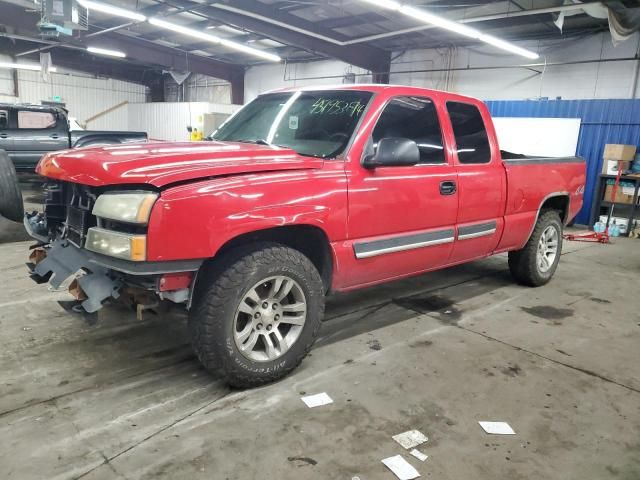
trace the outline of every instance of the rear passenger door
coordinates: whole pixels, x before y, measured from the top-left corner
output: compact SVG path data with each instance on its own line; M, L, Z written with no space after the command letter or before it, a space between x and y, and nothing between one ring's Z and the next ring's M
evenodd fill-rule
M451 264L485 256L494 251L502 233L504 212L506 197L506 176L496 143L489 140L496 137L491 131L491 138L485 125L490 121L489 113L483 105L454 101L447 101L446 108L454 136L456 164L458 179L459 210L456 225L457 234L451 257Z
M17 129L12 131L14 156L14 162L17 168L34 168L44 153L69 148L68 129L65 118L59 116L52 111L24 108L17 108Z
M453 245L458 198L456 192L456 172L444 146L441 124L441 113L432 99L419 96L401 96L392 98L382 107L363 155L373 155L381 138L403 138L415 141L420 151L420 163L412 166L385 166L366 170L361 164L361 159L354 159L346 167L349 180L349 218L348 229L356 260L349 268L350 286L368 284L433 269L446 263Z

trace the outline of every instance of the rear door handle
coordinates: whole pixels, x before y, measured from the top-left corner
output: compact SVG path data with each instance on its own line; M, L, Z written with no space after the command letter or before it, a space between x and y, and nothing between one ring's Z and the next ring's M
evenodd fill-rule
M443 195L451 195L455 193L456 191L456 182L452 181L442 181L440 184L440 194Z
M58 139L60 138L58 134L53 134L49 136L51 137L50 138L54 139Z
M6 133L0 133L0 138L6 138L4 139L8 138L8 134Z

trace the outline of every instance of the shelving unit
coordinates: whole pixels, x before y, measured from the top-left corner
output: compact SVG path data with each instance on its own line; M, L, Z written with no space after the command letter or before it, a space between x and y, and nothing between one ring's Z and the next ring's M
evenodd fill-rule
M608 214L610 207L614 204L614 216L628 219L628 226L626 236L628 236L632 228L634 220L639 211L638 202L638 198L640 187L640 177L624 175L621 176L620 181L629 182L634 184L634 194L632 203L609 202L604 200L607 179L616 179L616 175L600 174L598 182L598 186L592 202L590 224L591 227L597 222L600 216Z

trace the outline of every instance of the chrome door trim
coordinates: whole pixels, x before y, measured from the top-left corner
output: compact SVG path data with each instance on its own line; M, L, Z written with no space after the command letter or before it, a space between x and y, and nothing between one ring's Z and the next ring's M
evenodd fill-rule
M455 238L455 233L453 229L445 229L433 231L423 232L407 235L400 235L379 240L375 240L355 243L353 247L356 258L361 259L391 253L444 244L453 242Z
M497 228L497 221L490 221L477 224L463 226L458 228L458 240L462 240L476 238L491 235L495 233Z

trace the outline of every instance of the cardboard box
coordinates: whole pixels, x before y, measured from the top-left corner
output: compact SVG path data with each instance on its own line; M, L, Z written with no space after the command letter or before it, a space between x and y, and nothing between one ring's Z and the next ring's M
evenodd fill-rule
M605 188L604 201L611 202L627 204L633 204L633 201L635 189L635 185L631 182L621 181L617 188L616 195L613 199L613 187L614 181L613 179L609 179Z
M604 150L603 159L608 160L613 160L630 161L634 160L636 152L636 146L634 145L610 144L606 144Z
M608 160L606 158L603 162L603 169L602 173L609 175L617 175L619 167L623 173L627 170L629 170L631 162L630 161L626 161Z

